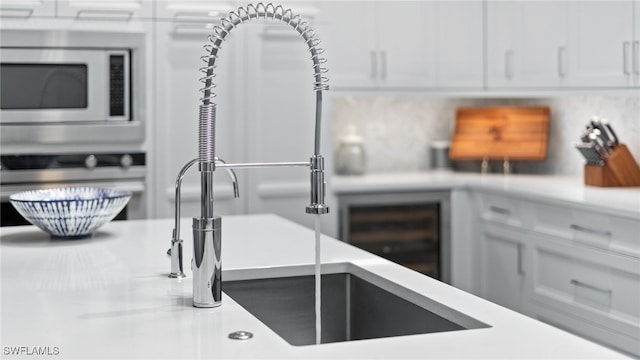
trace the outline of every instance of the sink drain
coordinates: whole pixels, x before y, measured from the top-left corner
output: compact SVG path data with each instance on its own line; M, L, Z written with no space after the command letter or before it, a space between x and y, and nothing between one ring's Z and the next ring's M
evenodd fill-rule
M254 335L250 332L246 331L235 331L237 332L233 332L228 335L229 338L235 340L248 340L252 338L253 336Z

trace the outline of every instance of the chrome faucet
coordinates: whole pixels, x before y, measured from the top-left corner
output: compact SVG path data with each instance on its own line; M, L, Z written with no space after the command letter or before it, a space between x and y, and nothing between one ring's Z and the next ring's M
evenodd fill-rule
M194 257L192 261L193 283L193 306L198 307L215 307L221 305L222 284L221 271L221 218L214 215L213 174L217 168L229 169L297 166L310 168L310 203L306 208L306 213L321 215L329 212L329 207L324 203L326 187L324 176L324 159L320 153L321 118L322 112L322 92L329 89L327 78L323 75L328 70L322 65L327 61L321 56L325 50L318 47L320 42L315 36L315 31L298 15L294 15L291 9L286 9L280 5L258 3L239 8L220 20L220 24L212 29L213 34L208 37L212 44L205 45L206 55L201 58L207 65L199 70L206 74L199 80L204 83L202 102L199 108L199 154L198 161L201 180L201 215L193 219ZM307 46L313 63L314 78L313 87L316 97L314 152L309 161L300 162L250 163L227 164L219 161L215 153L215 135L216 105L213 101L216 95L213 91L215 84L213 83L215 64L221 46L228 34L239 25L251 19L267 19L280 21L290 26L297 31ZM195 160L186 165L180 173L176 182L176 226L172 243L171 255L172 259L172 277L184 276L181 266L182 242L179 238L179 183L184 173L197 161Z
M184 165L182 169L180 170L175 183L175 208L174 213L175 217L174 222L174 227L172 236L171 245L167 253L171 258L171 271L169 275L170 278L182 278L186 277L183 270L182 254L183 250L182 242L184 241L180 238L180 217L181 211L180 207L181 201L181 186L183 177L190 168L198 162L198 159L193 159ZM239 198L239 189L237 177L235 171L232 169L227 169L232 180L234 197ZM216 162L224 164L224 160L216 158Z

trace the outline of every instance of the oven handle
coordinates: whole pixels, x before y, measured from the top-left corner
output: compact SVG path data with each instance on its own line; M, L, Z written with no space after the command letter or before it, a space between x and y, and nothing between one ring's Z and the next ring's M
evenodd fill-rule
M48 183L44 184L38 183L34 184L2 185L0 192L0 201L8 201L10 195L18 192L32 190L63 187L101 187L119 190L130 191L135 195L142 194L145 190L145 185L143 181L126 181L113 182L106 181L102 182L76 182L54 183Z

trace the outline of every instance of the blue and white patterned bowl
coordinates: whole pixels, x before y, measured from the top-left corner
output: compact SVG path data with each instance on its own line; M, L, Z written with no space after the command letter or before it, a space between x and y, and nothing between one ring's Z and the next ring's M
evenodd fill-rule
M85 187L73 187L69 188L60 188L26 191L10 195L10 202L22 216L34 225L55 237L66 238L82 238L90 235L100 227L114 218L127 204L131 197L131 192L103 188Z

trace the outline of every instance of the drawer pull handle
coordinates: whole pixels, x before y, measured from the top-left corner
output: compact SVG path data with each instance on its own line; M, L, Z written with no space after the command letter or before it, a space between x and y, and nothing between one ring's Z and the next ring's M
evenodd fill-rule
M584 288L604 293L608 293L611 294L613 290L608 289L604 289L599 287L588 284L575 279L571 279L570 282L573 285Z
M34 9L28 8L0 8L0 17L15 18L28 18L32 16L34 11Z
M610 236L612 235L611 231L602 230L598 230L589 228L574 224L570 224L570 228L577 231L588 233L605 236Z
M524 276L525 272L523 264L523 244L519 243L517 245L517 265L518 275Z
M505 215L510 215L511 213L512 212L508 209L491 205L490 208L489 208L491 212L497 213Z
M78 19L86 19L109 20L117 20L128 21L132 19L134 12L127 10L92 10L82 9L77 12L76 17Z

